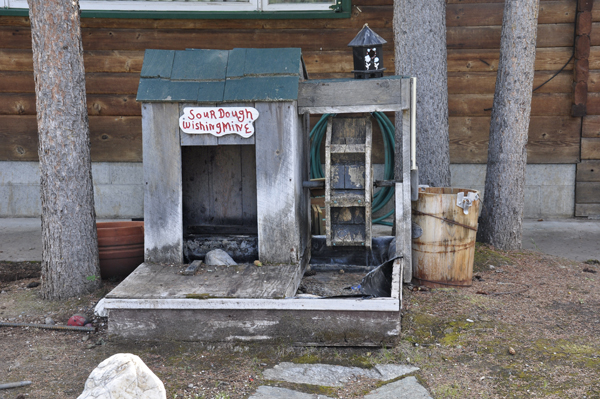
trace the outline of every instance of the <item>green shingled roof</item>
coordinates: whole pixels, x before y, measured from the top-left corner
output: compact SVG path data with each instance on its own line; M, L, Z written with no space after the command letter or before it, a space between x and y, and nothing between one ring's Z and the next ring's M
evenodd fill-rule
M299 81L306 77L300 48L250 49L236 48L232 50L201 50L191 49L179 51L169 50L146 50L137 96L137 100L143 102L194 102L205 103L255 101L281 101L297 99Z

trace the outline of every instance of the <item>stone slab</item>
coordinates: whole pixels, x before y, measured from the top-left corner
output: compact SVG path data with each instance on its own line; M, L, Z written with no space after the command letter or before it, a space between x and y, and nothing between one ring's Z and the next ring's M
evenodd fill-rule
M433 399L432 397L424 387L418 383L417 379L411 376L403 379L383 386L371 392L364 397L366 399Z
M288 389L275 387L265 386L260 386L255 394L251 395L249 399L314 399L331 399L330 397L322 395L314 394L309 394L296 391Z
M360 377L370 378L385 381L400 377L407 374L418 370L417 367L402 365L378 365L371 369L322 364L297 364L284 362L271 369L265 370L263 373L264 378L271 380L282 381L294 383L326 386L335 387L343 386L346 382L353 378Z

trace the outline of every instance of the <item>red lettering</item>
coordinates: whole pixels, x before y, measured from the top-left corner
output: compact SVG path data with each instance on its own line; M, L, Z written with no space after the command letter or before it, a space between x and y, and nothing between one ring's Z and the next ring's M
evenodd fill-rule
M201 113L199 111L196 115L197 120L198 119L201 119L202 117Z
M223 122L223 131L229 131L233 130L231 128L231 123L229 122Z
M213 131L215 130L215 126L212 124L207 124L206 127L207 125L207 130Z
M244 120L245 119L243 111L238 111L240 112L235 111L237 112L234 112L233 116L236 117L239 122L242 123Z
M193 109L189 109L189 118L190 120L194 120L194 118L195 118L193 113Z
M217 118L216 114L214 110L211 110L210 113L211 118L213 119L217 119Z
M224 118L225 116L225 111L221 108L218 109L219 114L219 118Z
M241 124L235 124L235 128L237 132L241 132L242 130L243 125Z
M191 122L188 122L184 121L183 124L183 128L185 129L189 129L191 124L189 123Z
M207 111L204 112L204 117L207 118L211 117L210 116L209 112Z
M221 134L222 130L221 122L218 122L216 125L217 130L216 132L217 134Z
M249 128L249 124L246 124L245 126L246 134L251 134L252 132Z
M252 111L248 109L245 109L246 117L247 119L251 119L252 120L253 118Z

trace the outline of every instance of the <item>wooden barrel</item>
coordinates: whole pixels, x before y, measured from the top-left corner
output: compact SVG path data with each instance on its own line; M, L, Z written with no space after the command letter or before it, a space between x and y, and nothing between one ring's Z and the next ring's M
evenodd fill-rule
M466 198L469 192L479 193L475 190L455 188L433 188L419 189L419 200L412 203L412 221L422 229L422 236L412 239L412 253L413 277L416 283L430 287L471 286L472 280L474 255L480 200L473 201L467 215L457 204L457 194L463 192Z
M102 279L107 279L113 277L118 277L123 278L127 276L137 268L144 260L144 222L140 221L124 221L120 222L98 222L97 226L99 258Z

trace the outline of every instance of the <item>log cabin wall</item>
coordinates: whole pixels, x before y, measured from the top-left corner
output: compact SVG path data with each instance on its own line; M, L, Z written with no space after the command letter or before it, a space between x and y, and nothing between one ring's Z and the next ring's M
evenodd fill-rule
M145 49L178 49L193 48L230 49L236 47L301 47L310 78L351 77L352 63L351 49L346 46L365 23L387 40L384 63L389 72L393 71L393 0L353 0L351 19L255 20L108 19L82 18L82 29L90 126L97 195L115 184L131 190L122 195L124 203L141 192L141 168L142 150L140 105L135 99ZM578 202L600 197L599 159L600 123L600 90L596 83L600 68L600 28L591 32L588 117L571 117L573 93L573 60L559 74L534 93L528 149L528 216L572 216L574 211L576 165L582 157L594 171L577 170ZM502 0L447 0L448 75L451 153L453 184L483 189L489 125L497 68L503 5ZM37 162L37 137L29 19L25 17L0 16L0 178L0 216L27 216L35 212L36 203L21 211L13 201L35 191L35 178L22 182L30 188L15 195L18 178L5 171ZM540 9L534 88L552 77L572 57L577 0L542 0ZM118 200L109 200L100 216L135 216L137 207L125 212ZM374 134L373 164L383 164L383 145L377 130ZM600 213L599 204L587 202L586 209ZM594 9L594 23L600 23L600 13ZM14 192L6 193L9 182Z

